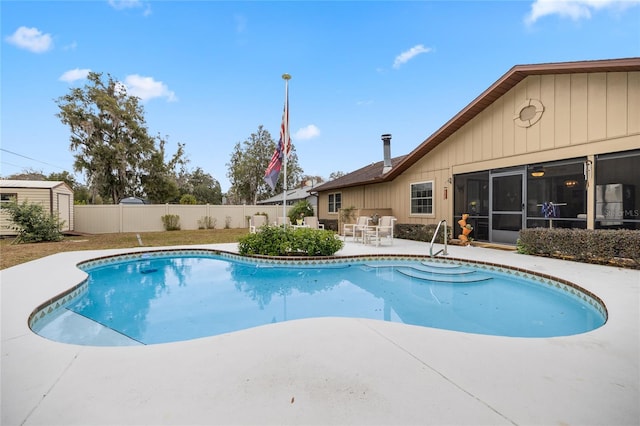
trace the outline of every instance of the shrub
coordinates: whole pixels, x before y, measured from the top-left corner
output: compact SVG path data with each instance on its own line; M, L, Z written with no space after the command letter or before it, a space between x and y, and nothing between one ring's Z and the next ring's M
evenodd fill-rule
M161 217L164 227L166 231L180 230L181 228L179 222L180 218L179 215L169 214L168 214Z
M197 200L195 196L191 194L186 194L182 195L179 201L179 204L184 205L193 205L197 204Z
M404 239L427 242L431 242L431 240L437 227L437 224L430 224L426 225L420 224L396 224L394 230L394 237ZM438 235L435 240L436 243L444 243L444 226L441 226L438 232ZM452 238L452 234L453 228L448 223L447 228L447 239L449 242Z
M306 200L301 200L294 204L290 210L288 216L292 224L295 224L298 219L302 219L307 216L314 216L314 210L310 203Z
M603 230L569 229L529 228L520 231L517 247L518 252L523 254L538 255L570 259L583 262L611 264L635 268L640 268L640 231L632 230Z
M204 216L198 220L198 229L215 229L215 228L217 221L216 219L210 216Z
M319 230L307 228L301 228L295 229L291 227L269 226L268 225L261 228L260 232L249 234L240 238L238 246L240 255L249 255L286 256L294 255L297 256L330 256L334 254L343 247L343 242L331 231Z
M26 200L20 204L14 201L7 204L2 208L8 212L13 224L8 226L9 229L16 230L18 233L14 243L27 243L51 241L59 241L63 239L60 229L64 222L59 220L57 216L45 212L41 204L30 203Z

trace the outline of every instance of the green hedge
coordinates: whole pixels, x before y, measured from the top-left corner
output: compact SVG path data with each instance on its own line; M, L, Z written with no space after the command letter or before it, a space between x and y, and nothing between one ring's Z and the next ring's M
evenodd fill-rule
M609 264L640 269L640 231L632 230L599 230L532 228L521 230L517 245L518 252L525 254L538 255L562 258L591 263Z
M253 233L240 238L238 246L240 254L245 255L290 256L330 256L342 249L344 244L337 236L334 232L330 231L305 228L299 228L275 226L271 226L267 225L260 228L259 232Z
M437 224L431 224L427 225L419 224L396 224L394 228L394 237L404 239L427 242L431 242L431 240L437 227ZM440 244L444 243L444 225L442 225L439 230L435 242ZM450 241L452 237L452 227L447 224L447 240Z

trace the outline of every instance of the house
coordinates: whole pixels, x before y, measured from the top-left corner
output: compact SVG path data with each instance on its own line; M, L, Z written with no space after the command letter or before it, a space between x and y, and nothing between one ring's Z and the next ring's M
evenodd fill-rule
M286 196L286 205L293 205L300 201L305 200L313 207L315 212L317 209L317 195L310 193L316 189L311 186L303 186L303 187L290 190L287 191ZM258 205L283 205L283 192L267 199L257 202Z
M391 134L382 135L384 160L317 187L319 217L327 222L339 219L340 209L353 207L359 211L385 210L393 213L399 224L438 224L442 219L453 225L466 213L474 229L471 237L477 240L514 245L521 229L535 227L554 227L592 229L640 229L640 58L617 59L514 66L474 100L406 156L391 158Z
M16 180L0 180L0 205L14 200L20 203L26 201L34 203L38 203L42 205L46 213L57 212L60 220L64 222L61 229L63 231L69 231L74 229L74 197L72 189L63 181L38 181ZM16 231L9 229L10 224L10 220L6 213L2 212L0 215L0 235L15 235Z

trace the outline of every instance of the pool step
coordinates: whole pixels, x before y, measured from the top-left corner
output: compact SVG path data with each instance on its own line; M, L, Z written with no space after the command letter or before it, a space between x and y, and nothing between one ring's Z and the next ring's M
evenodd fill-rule
M444 269L448 270L453 269L463 269L461 265L449 264L445 264L440 262L430 261L421 261L420 264L433 268L438 269Z
M472 275L462 274L452 274L440 272L431 272L421 271L414 268L404 267L399 267L395 270L402 274L410 277L428 281L437 282L462 283L471 283L484 281L492 279L490 276L474 273Z
M472 269L466 269L456 265L440 267L441 266L433 266L423 262L420 264L408 264L404 263L390 264L385 264L380 266L366 265L364 266L371 268L401 268L412 269L421 272L437 274L456 275L462 275L471 274L477 272Z

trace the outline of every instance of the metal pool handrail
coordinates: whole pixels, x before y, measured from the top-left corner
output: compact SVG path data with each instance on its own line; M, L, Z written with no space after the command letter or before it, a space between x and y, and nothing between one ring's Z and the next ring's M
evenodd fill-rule
M447 248L447 223L445 219L442 219L438 224L431 240L429 254L430 252L430 257L432 257L436 256L441 253L445 256L448 255ZM439 250L439 251L434 254L433 251L433 246L441 224L443 224L444 222L444 249Z

